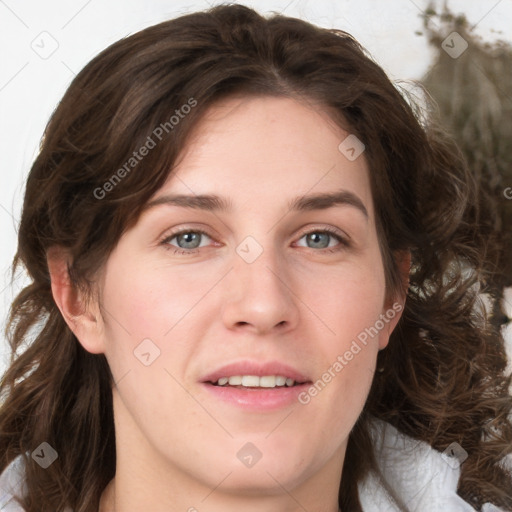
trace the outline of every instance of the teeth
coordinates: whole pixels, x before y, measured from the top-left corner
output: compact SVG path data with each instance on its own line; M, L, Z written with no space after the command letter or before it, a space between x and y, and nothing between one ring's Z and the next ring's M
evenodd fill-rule
M274 376L263 376L258 379L259 383L257 385L259 384L259 386L264 387L275 387L276 385L276 377Z
M260 384L260 378L257 376L243 376L242 379L242 386L247 387L258 387Z
M282 376L276 376L275 381L276 385L279 386L284 386L286 382L286 378Z
M262 377L250 375L243 376L222 377L215 383L220 386L224 386L228 384L232 386L236 386L240 385L246 387L255 387L272 388L285 385L289 387L293 386L296 383L293 379L282 376L262 376Z

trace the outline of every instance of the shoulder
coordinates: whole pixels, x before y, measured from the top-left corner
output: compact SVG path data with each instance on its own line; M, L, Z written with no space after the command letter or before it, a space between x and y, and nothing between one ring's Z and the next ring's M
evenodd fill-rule
M25 463L22 454L12 460L0 475L0 512L26 512L24 508L20 505L16 499L26 495L27 491L25 480ZM66 508L66 512L73 512L70 508Z
M0 476L0 510L3 512L26 512L15 499L16 496L20 497L24 495L25 491L24 472L24 464L22 456L18 455L4 470Z
M399 512L401 505L417 512L429 512L433 510L448 510L460 512L475 512L474 508L456 493L460 474L460 466L464 458L462 447L456 446L442 453L434 449L426 443L407 436L391 425L375 418L371 430L379 473L372 473L357 485L363 512ZM481 512L500 512L498 508L490 504L485 504Z

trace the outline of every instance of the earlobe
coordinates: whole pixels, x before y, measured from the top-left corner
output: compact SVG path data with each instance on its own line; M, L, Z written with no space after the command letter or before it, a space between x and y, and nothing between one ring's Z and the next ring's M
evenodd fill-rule
M52 292L53 297L63 317L73 330L76 319L83 310L79 295L72 285L69 273L69 265L70 261L68 253L65 249L58 247L52 247L47 252L47 262L50 275Z
M101 342L100 330L101 318L96 307L85 300L84 293L74 286L69 275L69 266L71 259L68 251L61 247L54 246L47 250L47 262L50 275L52 294L55 302L68 326L85 349L92 353L100 353L104 352Z
M401 292L397 299L404 308L407 295L410 283L410 274L411 264L412 258L410 250L404 250L402 251L397 251L394 256L395 256L398 266L401 278L402 284Z
M407 251L397 251L394 255L396 261L399 269L402 284L401 289L397 291L392 300L386 301L385 307L383 313L383 319L385 326L381 332L379 338L379 350L386 348L392 333L399 321L405 308L405 303L410 281L409 277L411 265L411 253L408 249Z
M411 252L407 250L394 251L393 256L397 265L400 276L401 284L400 289L394 294L393 298L386 302L386 308L397 308L396 304L400 304L402 310L404 308L410 282L411 257Z

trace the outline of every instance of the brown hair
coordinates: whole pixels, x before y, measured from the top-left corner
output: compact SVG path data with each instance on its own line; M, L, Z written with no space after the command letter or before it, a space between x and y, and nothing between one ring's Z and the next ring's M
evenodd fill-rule
M493 273L492 221L458 149L435 124L410 104L348 33L319 28L298 19L275 15L266 19L247 7L229 4L155 25L114 44L96 57L77 75L49 121L38 156L28 177L14 268L22 263L33 281L14 299L8 329L13 358L0 386L3 398L0 421L0 470L21 453L26 464L27 494L22 503L28 512L71 508L76 512L97 512L101 493L115 473L115 436L112 405L112 376L104 355L86 352L65 323L53 299L46 256L49 247L63 246L71 253L70 277L76 286L89 291L95 274L102 266L124 231L135 223L147 200L164 184L192 128L215 101L233 94L287 96L319 103L365 144L388 292L401 287L394 251L411 250L413 263L404 314L386 349L378 354L378 371L364 410L350 434L339 495L342 510L361 511L356 485L375 465L368 424L375 416L442 451L455 440L469 453L462 470L458 493L477 507L488 501L512 511L512 477L499 463L512 449L512 425L507 417L512 410L503 339L475 307L478 291L486 291ZM168 126L164 139L111 187L106 186L159 125ZM45 472L27 455L44 440L57 450L59 458ZM168 121L177 109L194 101L196 105L174 125Z

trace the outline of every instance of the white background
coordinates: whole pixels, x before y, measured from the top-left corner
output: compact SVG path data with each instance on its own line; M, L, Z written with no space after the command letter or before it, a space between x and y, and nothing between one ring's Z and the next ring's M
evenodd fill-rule
M39 142L48 118L76 73L102 49L119 39L148 26L185 13L205 9L221 1L110 0L0 0L0 234L0 315L3 328L10 303L25 281L23 274L10 284L10 265L16 249L16 229L22 204L24 181L37 152ZM345 30L356 37L393 79L419 79L426 72L434 54L424 37L414 33L422 28L421 11L427 7L427 0L262 0L238 2L255 8L262 13L274 11L301 18L321 26ZM490 42L498 38L512 41L512 0L449 0L448 5L454 13L465 13L474 32ZM0 374L4 372L9 350L4 338L0 334ZM56 51L44 60L32 48L45 44L47 49L58 45Z

